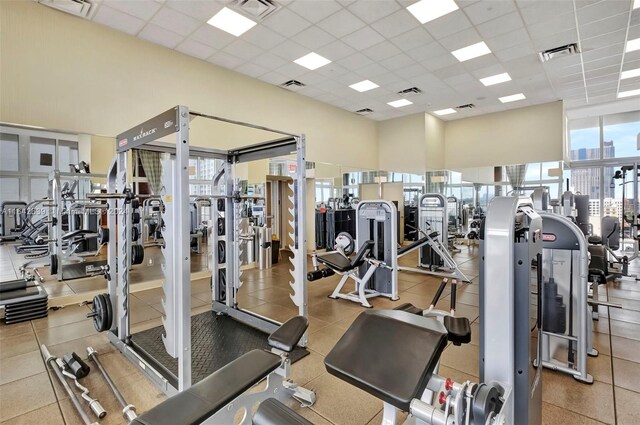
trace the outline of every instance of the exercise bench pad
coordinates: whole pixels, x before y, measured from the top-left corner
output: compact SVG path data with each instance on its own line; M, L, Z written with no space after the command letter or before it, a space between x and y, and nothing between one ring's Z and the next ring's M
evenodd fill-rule
M375 310L361 313L324 360L329 373L404 411L410 411L411 400L421 396L447 343L447 331L439 321L403 311L387 310Z
M318 262L326 265L331 268L340 272L346 272L354 268L354 266L349 259L340 253L336 252L331 252L317 257Z
M268 342L271 347L290 353L295 347L307 329L309 325L308 319L303 316L297 316L288 320L269 336Z
M252 425L313 425L312 423L279 401L273 398L269 398L261 403L252 419Z
M262 350L256 349L247 353L220 369L190 388L166 400L143 414L130 424L134 425L193 425L201 423L261 380L276 369L281 363L281 356Z

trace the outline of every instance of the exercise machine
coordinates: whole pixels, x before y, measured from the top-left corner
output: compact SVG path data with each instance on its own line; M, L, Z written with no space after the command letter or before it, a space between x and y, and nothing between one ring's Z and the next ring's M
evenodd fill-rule
M418 208L419 231L422 236L416 241L398 250L398 257L402 257L415 250L419 249L418 262L418 267L396 266L401 271L409 271L450 278L465 282L470 281L458 267L448 248L450 238L448 231L449 227L448 200L444 195L436 193L427 193L420 197Z
M239 358L252 348L262 349L268 347L268 335L280 328L280 322L245 310L237 296L242 284L240 260L244 245L240 237L239 223L244 198L234 171L237 164L294 154L296 158L298 171L290 185L289 227L291 259L291 299L303 319L307 315L305 225L305 145L304 136L266 128L191 111L180 104L118 135L116 139L116 156L108 172L107 193L91 194L92 199L107 201L109 209L118 213L108 215L108 229L118 229L107 246L108 262L107 270L108 292L94 298L92 315L96 329L107 332L108 339L160 389L169 395L183 393L234 358ZM163 325L134 334L130 329L130 272L132 211L135 201L127 178L129 149L159 150L162 175L161 211L163 248ZM191 317L191 263L189 197L189 155L222 160L223 167L215 173L211 182L210 217L214 220L209 237L209 264L211 269L212 311ZM190 146L189 127L193 120L212 120L278 134L279 138L262 143L226 150ZM293 384L286 363L279 354L266 360L262 354L253 354L232 372L239 375L251 365L266 370L258 379L278 368L282 371L282 397L293 397L306 404L313 404L316 393ZM291 348L291 363L307 354L308 337L305 328ZM257 381L244 381L233 389L218 385L218 389L226 394L242 392ZM243 339L243 344L221 343L221 338ZM172 135L176 143L159 142L166 139ZM181 400L193 400L188 392ZM172 407L174 412L192 410Z
M353 246L357 248L355 259L350 260L344 249L321 254L314 253L312 257L314 268L307 276L308 280L312 281L335 274L343 275L335 289L329 297L335 299L341 298L360 303L363 307L372 308L367 299L382 296L395 300L399 299L398 293L397 270L397 208L392 202L381 200L359 202L356 207L356 233L357 237ZM354 290L347 293L341 292L349 279L354 280ZM343 246L348 234L344 232L338 236L336 246ZM327 267L322 270L318 269L320 264Z

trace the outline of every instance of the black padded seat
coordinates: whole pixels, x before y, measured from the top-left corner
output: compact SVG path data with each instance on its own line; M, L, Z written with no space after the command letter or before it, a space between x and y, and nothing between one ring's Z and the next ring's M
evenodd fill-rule
M318 262L322 263L331 268L340 272L347 272L355 267L348 258L340 253L336 252L331 252L317 257Z
M307 318L303 316L297 316L290 319L281 326L269 336L268 343L271 347L290 353L295 347L302 336L309 326L309 322Z
M190 388L168 399L141 415L130 424L138 425L193 425L200 424L209 417L271 373L281 364L281 356L265 351L257 349L247 353L220 369Z
M588 243L594 245L602 245L602 237L597 235L593 235L588 237Z
M269 398L261 403L258 408L252 419L252 425L313 425L312 423L279 401L273 398Z
M468 344L471 340L471 331L469 319L465 317L444 316L444 325L448 333L447 337L453 344L458 346L462 344Z
M361 313L326 357L325 366L329 373L404 411L410 411L410 404L413 399L421 396L447 343L447 331L440 322L403 311L389 310L372 310Z
M410 303L404 303L394 308L394 310L404 311L409 313L418 315L422 316L423 314L423 310L417 307Z
M404 246L398 249L397 254L399 256L403 255L405 253L410 251L427 242L428 238L429 237L424 237L410 244L411 245Z

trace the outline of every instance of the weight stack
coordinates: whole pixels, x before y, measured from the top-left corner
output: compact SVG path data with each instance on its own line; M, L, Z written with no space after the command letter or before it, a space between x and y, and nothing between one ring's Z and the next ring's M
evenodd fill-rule
M558 294L558 288L552 277L549 281L544 283L543 296L543 331L559 334L564 334L566 330L566 306L563 302L563 297Z
M21 301L18 299L14 302L9 302L4 305L4 321L6 325L27 321L48 316L48 295L45 291L41 291L35 297L31 297L27 300Z

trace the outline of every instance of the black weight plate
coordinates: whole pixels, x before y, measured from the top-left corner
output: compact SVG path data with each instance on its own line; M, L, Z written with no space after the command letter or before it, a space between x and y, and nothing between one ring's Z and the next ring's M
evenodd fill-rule
M136 242L139 238L140 233L137 227L132 227L132 229L131 238L133 242Z
M100 227L98 230L98 242L99 244L108 243L109 241L109 229L107 228Z
M218 241L218 263L223 265L226 261L226 246L225 241Z
M132 222L133 224L137 224L141 221L140 220L141 217L139 212L133 212L131 215L132 219Z
M53 275L57 274L58 272L58 258L56 254L52 254L50 257L50 274Z
M131 200L131 207L134 209L138 209L140 207L140 203L139 199L135 198Z
M225 210L225 200L223 199L217 199L217 208L219 212L224 212Z
M107 317L107 307L102 296L104 294L98 294L93 298L92 307L92 316L94 327L97 332L102 332L107 329L105 329L105 324Z
M220 217L219 216L217 223L218 227L217 232L218 230L218 236L224 236L225 234L225 223L224 218Z
M144 260L144 248L143 246L138 244L134 244L133 246L132 244L132 264L136 264L134 265L141 264Z

